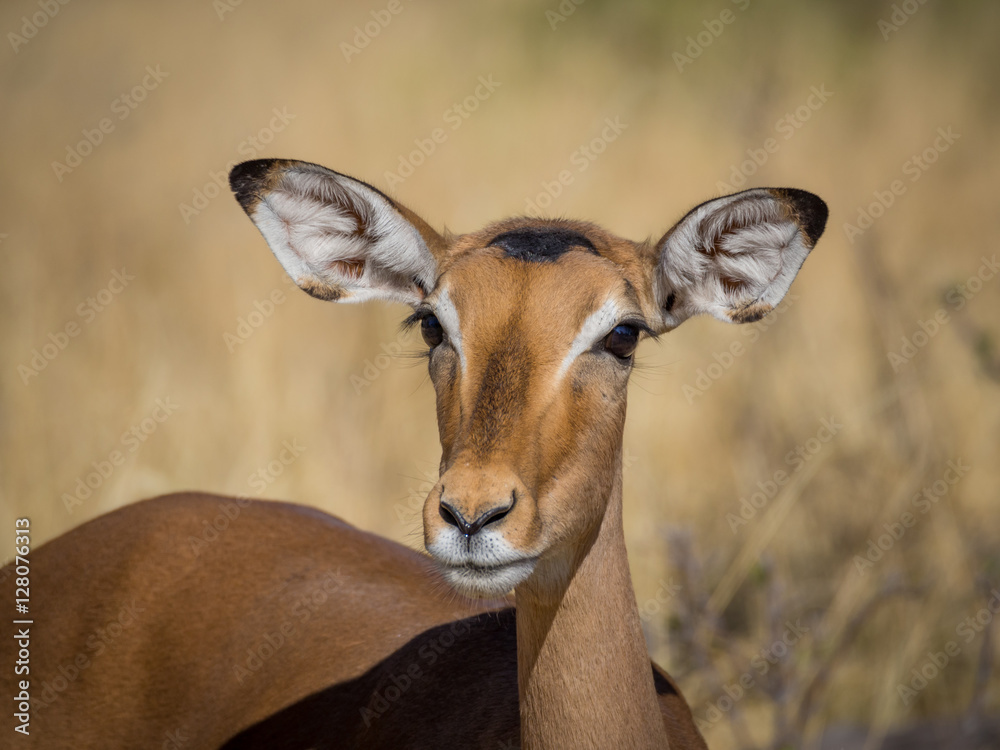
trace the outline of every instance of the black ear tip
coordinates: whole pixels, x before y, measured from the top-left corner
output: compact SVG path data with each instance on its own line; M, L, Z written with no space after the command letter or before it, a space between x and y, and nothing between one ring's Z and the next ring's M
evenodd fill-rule
M774 191L779 197L791 205L800 223L803 230L813 246L823 233L829 216L829 210L827 204L816 195L810 192L794 188L779 188Z
M240 163L233 167L229 175L230 186L237 200L244 209L249 212L261 197L262 188L267 184L267 177L281 160L275 159L259 159Z

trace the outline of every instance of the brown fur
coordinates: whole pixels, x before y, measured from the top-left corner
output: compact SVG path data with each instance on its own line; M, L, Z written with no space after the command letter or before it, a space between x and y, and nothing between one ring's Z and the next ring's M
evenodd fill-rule
M516 748L519 734L515 616L508 601L469 600L454 594L440 578L428 557L301 506L200 494L179 494L136 503L90 522L31 552L32 587L31 734L16 746L49 750L91 747L131 749L168 747L172 736L181 748L304 750L308 748ZM695 730L689 712L670 681L659 678L660 709L678 737ZM9 617L1 630L0 663L11 665L15 659ZM11 602L15 579L10 564L0 574L0 595ZM0 671L0 694L7 699L16 692L11 668ZM386 695L408 675L412 680L398 699L382 704ZM206 525L232 515L217 534L206 534ZM280 635L284 640L270 656L268 639L277 644ZM247 649L269 657L253 662Z
M348 296L345 290L319 281L313 278L301 278L296 280L297 285L306 292L312 296L324 301L338 301Z
M658 291L659 244L629 242L587 222L515 218L457 237L439 234L415 214L377 191L377 201L338 174L310 166L332 211L355 218L354 241L368 236L370 209L385 211L381 198L420 234L433 258L414 242L420 268L437 267L435 285L388 270L379 288L433 314L446 292L461 325L454 342L439 343L429 355L442 446L441 477L424 504L424 542L444 564L448 545L468 545L479 531L505 554L523 555L518 580L500 578L502 565L459 556L447 575L485 576L484 592L514 584L517 602L467 600L450 589L429 558L302 507L199 495L177 495L131 506L83 526L32 553L36 653L32 666L36 699L32 743L38 747L157 747L175 731L194 747L257 748L488 748L521 746L526 750L557 748L705 748L689 708L667 675L649 663L630 577L622 521L622 443L630 362L586 339L576 359L567 359L583 323L612 299L617 316L658 334L668 327L660 311L674 305L673 291ZM264 160L236 166L230 177L237 199L250 216L296 161ZM813 244L826 221L826 204L807 192L771 190ZM335 261L333 280L295 279L307 292L323 299L343 299L367 260L353 255ZM580 239L537 253L490 243L502 233L533 228L565 230ZM125 603L140 612L108 645L92 646ZM771 308L755 301L728 313L735 322L755 321ZM9 664L13 638L2 639L0 655ZM743 280L727 277L728 292L737 291ZM12 692L9 669L0 678Z

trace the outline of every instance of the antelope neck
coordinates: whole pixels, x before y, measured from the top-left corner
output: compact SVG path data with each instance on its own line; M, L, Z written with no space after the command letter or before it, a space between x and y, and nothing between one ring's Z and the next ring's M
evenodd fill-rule
M629 571L622 521L621 464L619 455L615 479L600 527L566 584L556 592L540 590L537 582L540 571L516 590L517 647L522 749L599 747L667 748L667 738L656 698L651 669Z

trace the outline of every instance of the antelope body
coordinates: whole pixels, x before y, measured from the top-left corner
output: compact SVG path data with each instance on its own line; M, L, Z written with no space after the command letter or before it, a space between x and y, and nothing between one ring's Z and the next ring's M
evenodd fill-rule
M424 539L429 557L300 506L187 493L145 501L92 521L32 553L32 585L36 593L32 686L37 702L26 747L327 748L704 748L688 707L668 676L649 662L629 572L622 523L622 439L628 378L637 344L703 312L734 323L756 321L779 303L825 226L827 208L818 197L800 190L760 188L709 201L693 209L657 242L633 243L585 222L517 218L460 236L439 234L413 212L366 184L311 163L264 159L237 165L230 178L236 196L294 282L319 299L343 301L388 300L407 303L427 345L442 447L441 477L424 504ZM209 543L192 543L220 513L231 520ZM0 655L7 664L11 639L3 639ZM1 674L5 693L11 688L9 670Z

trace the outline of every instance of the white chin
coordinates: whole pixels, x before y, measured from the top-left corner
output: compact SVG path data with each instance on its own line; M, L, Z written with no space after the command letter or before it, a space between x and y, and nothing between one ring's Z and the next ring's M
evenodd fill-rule
M456 590L469 597L482 598L500 597L506 594L529 577L534 569L536 560L528 559L503 565L488 567L476 567L465 565L442 565L441 569L446 579Z

